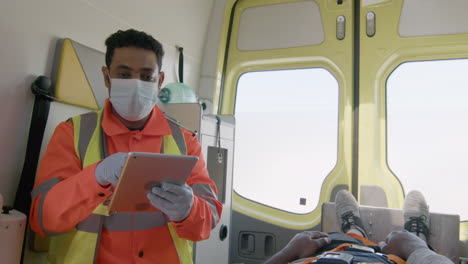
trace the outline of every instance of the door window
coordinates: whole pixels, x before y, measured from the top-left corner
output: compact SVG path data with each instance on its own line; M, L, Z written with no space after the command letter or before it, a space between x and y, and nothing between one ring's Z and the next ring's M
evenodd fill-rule
M272 207L295 213L307 213L312 211L318 204L322 182L334 167L337 161L337 155L339 88L337 81L330 72L322 68L284 70L244 73L238 81L235 114L236 120L234 169L234 190L241 196Z
M407 192L414 189L422 191L430 206L431 211L444 213L461 214L461 220L468 220L468 208L466 204L465 194L468 183L467 171L468 155L468 59L410 62L400 65L390 76L387 83L387 138L388 164L390 168L399 179Z

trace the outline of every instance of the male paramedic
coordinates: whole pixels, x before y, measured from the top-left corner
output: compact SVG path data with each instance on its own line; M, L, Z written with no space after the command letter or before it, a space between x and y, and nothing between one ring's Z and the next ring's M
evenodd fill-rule
M37 234L50 237L48 263L68 264L73 263L192 263L192 242L207 239L220 218L222 205L217 199L217 192L214 182L209 178L198 139L190 132L167 120L156 104L157 94L164 80L164 74L161 70L163 51L162 45L151 36L143 32L130 29L112 34L106 41L106 66L102 68L105 85L109 90L110 97L102 110L75 117L57 126L39 166L37 174L30 217L30 225ZM117 182L128 152L146 152L198 156L199 160L185 185L177 185L166 182L147 191L147 199L159 212L116 213L109 215L106 202Z

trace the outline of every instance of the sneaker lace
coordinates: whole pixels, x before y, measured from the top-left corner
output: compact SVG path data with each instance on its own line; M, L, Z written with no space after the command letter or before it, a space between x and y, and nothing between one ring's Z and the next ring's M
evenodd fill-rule
M341 215L342 221L342 230L346 231L350 229L352 226L356 226L356 220L357 220L352 211L350 211L345 213Z
M424 215L419 216L409 217L409 219L405 224L405 229L409 231L410 232L415 233L419 236L421 234L425 235L427 237L429 233L429 229L426 224L427 217Z

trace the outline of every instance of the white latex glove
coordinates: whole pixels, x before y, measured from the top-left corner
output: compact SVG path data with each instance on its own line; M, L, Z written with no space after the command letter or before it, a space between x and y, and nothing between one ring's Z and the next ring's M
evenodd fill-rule
M97 166L95 170L95 175L96 179L99 184L104 186L109 184L116 185L120 176L122 170L128 155L129 154L120 152L111 155L106 158L100 162Z
M183 221L189 214L191 210L193 203L193 191L191 187L185 184L183 185L178 185L173 183L167 182L163 182L160 187L154 187L148 192L147 197L153 206L159 209L167 216L170 221L177 222Z

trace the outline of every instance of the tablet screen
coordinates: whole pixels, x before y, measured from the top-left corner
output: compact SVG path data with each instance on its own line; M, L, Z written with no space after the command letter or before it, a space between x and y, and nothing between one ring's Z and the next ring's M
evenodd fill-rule
M129 152L128 156L117 185L110 199L109 212L149 212L160 211L151 205L147 197L147 193L152 187L160 185L162 181L167 181L178 184L185 184L189 177L193 168L198 160L198 156L172 155L155 153Z

